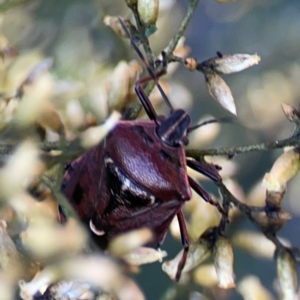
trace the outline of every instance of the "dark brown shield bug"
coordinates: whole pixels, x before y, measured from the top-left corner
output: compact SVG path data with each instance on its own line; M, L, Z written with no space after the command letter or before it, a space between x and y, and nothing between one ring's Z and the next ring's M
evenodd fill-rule
M146 66L150 76L136 82L135 90L150 120L139 120L131 121L121 120L99 145L92 149L70 164L64 178L62 190L77 211L82 221L89 226L96 240L105 249L110 240L118 235L138 228L147 227L152 230L155 238L146 246L159 247L163 242L170 224L174 217L177 216L181 232L182 242L185 251L178 267L176 278L178 280L185 263L189 245L189 241L182 211L182 205L191 198L191 188L205 200L217 206L220 211L222 210L218 203L214 202L209 195L198 183L188 176L186 168L188 166L216 181L220 181L221 177L213 165L208 166L186 158L184 146L188 144L188 133L197 127L190 127L191 120L189 115L183 110L173 108L157 80L161 76L166 72L166 61L163 57L163 70L155 74L145 61L140 51L131 38L129 32L121 21L122 26L130 39L132 45ZM170 110L169 116L158 116L143 89L143 84L150 80L154 80Z

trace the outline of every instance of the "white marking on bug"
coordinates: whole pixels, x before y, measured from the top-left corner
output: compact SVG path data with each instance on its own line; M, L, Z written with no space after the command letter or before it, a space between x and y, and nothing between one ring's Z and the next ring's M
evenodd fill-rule
M115 167L115 173L118 174L116 175L120 177L121 173L120 175L120 171L118 167Z
M150 203L152 206L155 202L155 198L152 194L152 196L150 196L150 201L151 199Z
M89 224L91 231L97 235L97 236L101 236L105 234L105 231L101 230L98 230L93 223L91 219L89 223Z
M106 166L111 163L114 163L112 159L108 157L107 157L104 159L105 163Z
M121 191L122 189L122 191L129 190L131 186L131 181L127 178L126 177L122 183Z

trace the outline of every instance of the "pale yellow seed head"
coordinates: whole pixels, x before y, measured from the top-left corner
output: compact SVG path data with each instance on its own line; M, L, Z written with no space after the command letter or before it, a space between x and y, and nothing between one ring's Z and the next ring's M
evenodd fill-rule
M151 230L147 228L143 228L135 230L120 235L116 237L110 242L109 247L108 249L110 253L116 256L122 256L126 255L135 251L140 247L150 242L153 238L153 234Z
M138 0L138 11L140 18L142 22L146 27L151 27L149 26L155 25L158 17L159 9L159 0Z
M239 231L237 232L236 232L232 240L232 241L234 245L255 256L266 259L272 259L274 255L275 247L275 245L261 233L249 231Z
M272 191L279 192L284 191L286 183L298 173L300 168L300 153L294 149L292 149L285 152L279 156L273 165L271 171L264 176L263 184L267 189L268 191Z
M219 282L218 287L226 289L235 287L233 268L233 252L231 244L229 240L225 237L219 236L214 246L214 258L216 271Z
M236 115L236 108L232 94L230 89L223 79L217 74L215 73L208 73L206 74L205 75L206 83L208 90L210 94L221 106L232 113L232 114Z
M256 54L252 55L246 54L235 54L231 55L224 55L221 57L216 57L209 60L209 64L211 64L214 70L219 73L223 74L227 74L239 72L259 63L260 59L260 57Z
M201 265L195 269L195 270L193 273L193 278L196 283L204 287L210 287L217 286L219 282L219 281L216 270L214 264L204 264L206 265Z
M261 283L259 278L251 275L244 278L238 283L237 290L242 296L244 300L274 300L273 296L272 295Z
M182 271L182 275L183 275L199 265L200 263L204 261L210 256L212 251L210 243L204 239L201 239L196 242L191 243L190 246L185 265ZM163 263L162 267L163 271L167 273L170 277L171 279L175 280L176 273L178 268L178 265L181 260L183 252L183 250L181 250L174 259L171 260Z
M276 257L276 265L277 275L284 300L297 300L298 283L298 279L295 259L294 258L289 250L282 248L276 250L275 259Z

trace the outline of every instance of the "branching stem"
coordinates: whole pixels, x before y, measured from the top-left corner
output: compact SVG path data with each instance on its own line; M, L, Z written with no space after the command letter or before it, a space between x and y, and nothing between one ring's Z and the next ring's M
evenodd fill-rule
M183 35L191 19L191 18L195 11L198 5L200 0L190 0L186 15L185 16L181 23L181 24L177 32L173 38L170 42L167 48L166 54L168 56L173 53L173 52L177 45L180 39Z
M190 149L186 150L186 156L194 158L197 160L201 160L205 156L213 156L224 155L230 157L230 158L239 154L252 152L257 151L265 151L277 149L281 149L288 146L300 146L300 140L298 136L293 136L283 140L278 140L276 141L263 143L244 146L238 146L226 148L221 148L203 149L199 150L195 149Z

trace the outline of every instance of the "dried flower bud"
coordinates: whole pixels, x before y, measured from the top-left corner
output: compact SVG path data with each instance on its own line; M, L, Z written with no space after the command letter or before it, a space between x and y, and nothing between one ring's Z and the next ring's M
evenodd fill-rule
M266 191L262 184L262 180L260 179L250 190L247 195L247 205L252 206L264 206L265 204L266 195Z
M153 236L153 235L152 231L147 228L141 228L143 229L134 230L127 233L122 234L112 240L109 245L109 252L116 256L122 257L125 255L129 254L134 251L141 246L146 244L150 242L152 240Z
M257 212L252 212L251 214L251 218L252 218L266 231L273 233L275 233L282 228L286 221L287 220L291 219L292 216L281 208L279 207L273 207L267 206L265 211Z
M35 122L43 128L49 128L60 135L62 139L63 138L65 137L65 130L64 125L56 109L53 105L49 103L45 103L45 109L38 115Z
M18 110L16 111L15 120L16 126L22 128L26 128L39 121L45 121L49 127L54 128L59 128L54 130L59 132L64 130L61 129L63 126L59 116L53 107L49 102L53 94L54 84L54 79L48 74L39 74L45 69L38 69L47 67L45 65L41 66L36 66L37 70L34 68L29 74L22 85L21 89L17 92L23 94L22 99L18 106ZM48 120L43 120L46 115ZM48 64L45 61L44 64ZM54 117L54 113L56 114ZM52 117L54 120L52 121Z
M242 71L243 70L259 63L260 59L260 57L256 54L252 55L246 54L221 55L205 61L200 64L205 68L205 67L209 67L212 71L222 74L228 74Z
M215 73L206 73L205 76L206 84L209 92L212 97L218 102L227 110L231 112L232 114L236 115L236 108L232 94L230 89L223 79L217 74Z
M45 259L51 258L56 255L61 255L65 253L77 253L83 250L86 244L87 237L84 229L73 219L69 219L65 226L61 226L58 224L53 224L44 220L35 223L31 223L26 231L21 233L21 237L22 241L27 248L35 255L40 258Z
M197 266L211 255L212 250L211 247L211 243L207 240L203 238L200 238L197 242L191 243L190 246L187 257L185 265L182 271L182 274L188 272ZM171 279L175 280L175 278L177 271L179 263L181 260L183 254L183 250L181 250L177 255L175 258L170 261L164 262L162 266L163 271L167 273Z
M161 262L163 258L167 256L167 252L166 251L162 251L159 249L157 250L152 248L146 247L139 247L122 257L126 262L132 265L139 265L146 264L154 262L159 261Z
M128 63L128 69L129 85L130 87L134 87L137 80L137 79L142 72L143 70L140 64L135 60L133 60Z
M274 255L275 249L276 249L274 244L262 234L260 233L249 231L238 231L234 236L232 240L233 244L255 256L268 259L272 259Z
M86 120L85 112L84 111L78 100L72 100L68 102L66 107L65 114L67 116L68 122L71 126L72 128L77 129L84 126L87 121Z
M274 299L271 293L263 286L258 278L254 276L248 276L244 278L239 282L237 287L237 291L242 295L243 299L248 300L274 300Z
M106 16L105 16L103 21L105 25L110 27L117 35L121 37L128 38L128 37L121 24L119 20L120 17L117 17L108 15ZM130 21L131 20L121 18L123 22L129 31L134 40L137 35L137 31L135 27Z
M287 118L290 122L295 123L299 122L299 120L300 114L298 110L292 106L284 103L281 104L284 113Z
M277 249L275 254L277 274L281 289L283 295L282 299L289 300L297 300L298 281L296 263L294 258L289 250L285 248L281 248Z
M193 273L193 278L196 283L202 286L206 287L210 287L217 286L217 285L219 282L219 281L216 270L214 264L207 264L203 265L200 265Z
M24 86L33 84L34 80L35 82L39 76L50 69L51 68L53 64L53 60L51 57L40 62L33 67L28 73L23 81L17 89L16 96L18 97L22 96L24 90Z
M108 79L105 84L108 97L107 101L108 103L108 107L110 111L114 109L119 111L123 108L125 103L126 97L130 91L129 77L128 74L130 68L129 67L128 63L124 61L122 61L118 63L118 64L115 68L109 81Z
M219 212L216 207L204 201L199 195L192 191L192 201L190 201L188 209L190 208L190 214L191 212L189 231L190 234L193 239L196 239L209 228L216 227L220 222L221 216Z
M82 133L80 138L81 142L81 146L86 149L93 147L99 143L116 125L121 116L119 112L113 112L109 118L105 121L105 123L96 127L91 128L87 129L84 133Z
M286 192L286 186L283 186L282 189L282 191L271 191L267 190L266 193L266 200L267 205L274 206L280 206L281 203L283 199Z
M269 191L281 192L281 191L285 190L286 183L297 174L300 168L300 153L294 149L292 149L285 152L280 156L277 159L273 165L270 173L266 173L265 178L264 176L263 184L267 189Z
M215 245L214 246L214 256L215 266L217 274L219 281L219 287L222 288L226 289L235 287L233 269L233 252L232 247L230 242L227 238L220 236L219 236L216 241Z
M149 27L155 25L158 17L159 9L159 0L138 0L138 12L141 20L143 24L147 27Z
M35 176L39 175L43 169L43 165L39 159L39 152L36 146L32 142L26 141L20 144L14 153L10 158L7 163L1 171L0 176L0 188L1 196L5 198L9 198L21 192L28 186Z
M91 255L89 256L78 256L65 259L47 267L37 274L31 281L27 283L23 281L19 281L20 293L23 299L32 299L34 294L49 285L65 278L76 278L80 282L87 282L93 286L99 287L104 290L118 293L119 289L124 289L123 285L126 284L121 268L109 258L102 256ZM126 297L121 299L127 299Z
M26 300L30 300L34 297L32 296L37 293L41 289L50 284L53 282L57 281L58 277L58 274L56 270L52 267L48 267L40 272L39 271L31 281L27 283L23 280L19 281L20 294L21 298Z
M194 71L197 67L198 63L196 59L194 58L189 57L191 58L186 58L184 61L184 66L187 70Z
M285 220L290 220L292 217L292 215L283 209L275 206L271 206L267 207L267 216L271 218Z
M124 61L120 61L115 68L109 79L104 82L104 86L108 97L107 102L109 110L122 110L128 99L133 92L133 87L140 72L141 68L139 64L135 61L128 63Z

